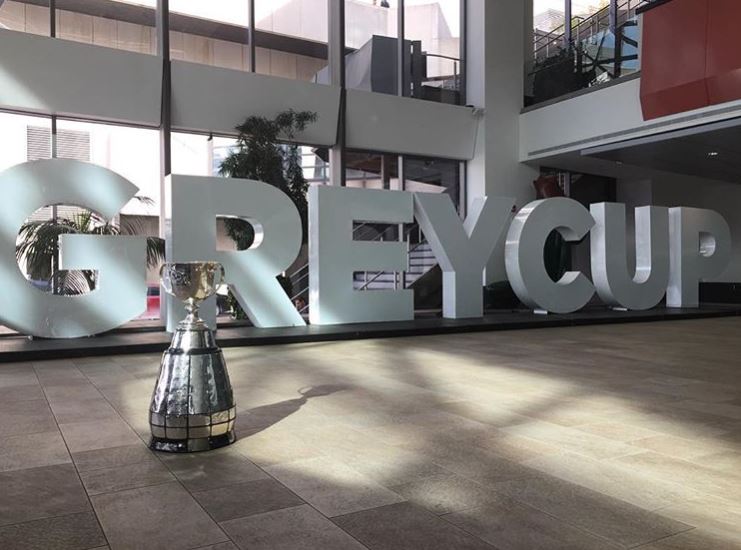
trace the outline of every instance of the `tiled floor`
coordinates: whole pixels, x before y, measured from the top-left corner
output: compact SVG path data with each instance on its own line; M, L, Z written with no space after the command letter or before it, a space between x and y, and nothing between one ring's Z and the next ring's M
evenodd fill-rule
M641 548L645 550L723 550L741 547L741 318L686 321L230 349L225 350L239 407L238 443L220 451L191 455L156 455L147 450L147 406L159 364L156 356L128 356L0 365L0 549L279 549L495 549L504 550Z

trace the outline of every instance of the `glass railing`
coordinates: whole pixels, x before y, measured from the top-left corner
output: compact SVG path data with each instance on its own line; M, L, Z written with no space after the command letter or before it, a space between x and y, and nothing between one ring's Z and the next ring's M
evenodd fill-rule
M572 20L570 41L565 35L563 26L548 32L536 30L534 38L534 60L526 85L526 105L532 105L633 74L640 69L638 24L636 10L651 0L620 0L613 23L610 7L605 7L588 18Z

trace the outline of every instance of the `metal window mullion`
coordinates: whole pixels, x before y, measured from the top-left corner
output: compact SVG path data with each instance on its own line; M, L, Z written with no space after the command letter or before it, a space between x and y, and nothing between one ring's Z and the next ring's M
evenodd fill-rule
M397 95L403 97L407 95L405 65L407 54L405 46L405 0L398 0L397 27ZM399 188L402 192L405 188L405 163L403 154L398 156L398 168L397 173Z
M50 37L54 38L57 34L56 29L56 0L49 0L50 22Z
M248 38L249 50L250 72L257 72L256 61L256 34L255 29L256 25L255 8L255 4L256 0L247 0L248 16L249 21L248 26Z
M171 97L172 93L169 25L169 0L157 0L157 52L162 62L161 116L160 120L161 174L163 178L171 174L171 133L172 129L171 110Z
M58 294L57 279L52 276L58 271L59 261L59 255L58 242L53 244L51 272L52 278L52 294ZM51 127L50 131L51 147L51 159L57 158L58 149L57 134L57 116L51 113ZM57 34L56 15L56 0L49 0L49 13L50 37L55 38ZM58 219L58 205L51 205L51 219L54 224Z
M406 59L405 42L405 0L398 0L397 19L397 95L402 96L407 96L406 84L405 63Z
M340 88L340 96L338 108L338 121L336 143L330 150L329 183L333 185L346 186L346 130L347 118L346 114L347 104L345 60L345 0L328 0L328 61L331 85Z
M170 43L169 8L169 0L157 0L156 9L157 43L157 54L162 64L162 79L160 125L159 129L160 141L160 177L159 226L158 231L160 238L166 238L166 214L165 181L172 171L171 140L172 126L171 111L172 95L171 72ZM166 323L167 315L167 300L160 300L160 324ZM164 290L160 288L160 295L165 296ZM169 250L165 251L169 260Z
M564 44L567 48L571 44L572 40L572 28L571 24L572 16L572 0L564 0Z
M459 48L459 53L461 65L460 67L459 88L459 105L467 105L467 20L468 0L460 0L459 15L460 13Z

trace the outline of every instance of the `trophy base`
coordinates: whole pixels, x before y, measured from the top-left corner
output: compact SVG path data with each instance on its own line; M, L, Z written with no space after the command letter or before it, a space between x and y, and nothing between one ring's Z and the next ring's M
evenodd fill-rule
M166 439L153 436L150 441L149 448L156 451L174 453L186 453L207 451L216 449L230 445L236 441L236 437L233 430L225 434L210 437L179 440Z

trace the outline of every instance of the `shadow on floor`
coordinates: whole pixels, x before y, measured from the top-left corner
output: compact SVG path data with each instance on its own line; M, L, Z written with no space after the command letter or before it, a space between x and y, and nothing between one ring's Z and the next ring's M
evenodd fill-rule
M239 434L242 438L254 435L278 423L299 410L311 399L330 395L351 388L346 385L321 385L302 388L298 390L300 397L253 408L238 413L237 428L242 428Z

